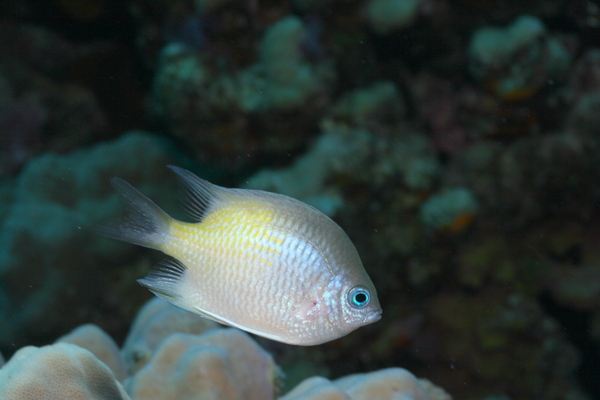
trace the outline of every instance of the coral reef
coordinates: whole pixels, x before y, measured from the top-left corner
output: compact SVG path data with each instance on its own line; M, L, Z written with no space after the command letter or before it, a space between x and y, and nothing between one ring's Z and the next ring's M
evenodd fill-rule
M329 215L333 215L343 203L335 187L328 187L327 183L337 176L349 174L358 182L369 182L376 185L385 182L392 176L398 176L402 184L413 190L425 190L433 184L438 172L438 165L429 142L426 138L417 134L406 133L400 137L387 139L374 136L367 131L358 129L340 130L334 129L325 132L308 152L298 159L294 165L287 169L275 171L261 171L247 181L247 186L252 188L280 192L300 199L314 206ZM302 179L308 175L312 176L310 180ZM377 163L372 163L372 159L377 159ZM368 163L370 170L365 169Z
M260 59L265 78L264 88L258 88L260 94L255 94L256 100L248 103L251 109L287 109L296 108L303 105L311 95L315 93L324 83L319 78L309 63L305 61L300 50L301 41L303 36L304 26L302 20L296 17L289 16L277 22L266 32L262 41Z
M463 225L468 223L476 213L478 208L477 201L472 193L466 188L450 188L445 191L432 196L421 206L420 215L421 219L425 225L436 230L446 229L453 230L459 230Z
M191 144L198 154L226 157L231 161L231 152L235 155L263 152L272 153L297 148L303 139L302 129L316 125L315 116L321 110L328 92L327 88L335 78L331 64L325 60L311 62L302 52L302 43L308 28L300 18L288 16L270 26L264 33L256 56L257 61L234 73L222 69L204 55L179 44L171 44L163 48L153 86L154 109L161 118L168 122L173 134ZM289 113L301 113L306 121L304 126L289 126ZM252 124L259 123L263 131L253 135ZM299 135L281 135L281 130L294 129Z
M73 344L61 343L38 348L30 346L21 349L11 357L8 363L0 369L0 396L7 400L43 399L54 400L62 399L77 400L130 400L121 385L116 381L110 369L86 350Z
M126 382L125 387L134 399L190 399L199 398L231 400L240 399L275 399L275 384L278 374L278 370L271 357L249 338L247 334L231 329L223 330L215 329L198 336L174 333L161 342L148 363Z
M475 32L471 40L469 51L472 72L476 78L487 82L491 89L500 96L507 99L517 99L527 95L531 91L536 91L550 79L557 79L565 74L571 62L571 55L559 40L549 35L542 21L537 18L525 15L518 18L508 28L483 28Z
M367 20L374 31L379 34L389 34L396 30L408 27L417 17L421 0L371 0L367 7Z
M283 377L273 358L245 333L235 329L221 329L211 322L203 327L208 329L201 334L181 333L179 329L189 330L200 317L178 309L162 300L152 299L140 312L129 336L145 338L148 343L156 343L158 347L150 349L149 361L139 369L123 371L124 360L120 357L131 352L125 348L121 354L111 338L98 327L87 325L78 328L70 334L60 339L57 344L36 348L31 346L20 349L0 370L0 395L7 400L36 399L92 400L99 399L113 400L208 399L220 400L251 399L263 400L278 398L279 382ZM339 379L333 383L322 377L312 377L280 399L372 399L391 400L399 397L420 400L452 400L446 392L425 380L419 380L407 371L396 367L367 374L358 374ZM118 381L124 379L123 387Z
M16 337L33 325L44 323L49 331L65 331L69 326L69 317L51 311L63 303L78 303L83 307L88 299L96 298L101 295L99 282L106 278L106 266L131 250L107 241L95 233L94 225L118 212L118 202L108 183L109 177L117 175L138 183L149 190L154 190L160 199L160 183L167 174L165 166L170 158L168 150L161 145L160 139L141 132L132 132L117 141L66 155L48 153L30 161L19 176L13 201L0 229L0 240L3 244L0 254L0 273L6 295L1 298L9 303L2 308L8 312L1 315L3 328L0 335L3 341Z
M130 373L134 373L146 364L160 342L173 333L200 334L208 330L216 328L217 324L210 320L202 318L190 318L190 312L172 306L168 303L158 298L154 298L145 304L138 314L128 334L123 346L122 356Z
M348 399L357 400L380 399L394 399L398 398L420 400L451 400L451 396L441 389L424 380L418 380L408 371L398 368L391 368L370 373L350 375L332 382L322 377L313 377L304 381L286 395L280 400L303 400L320 399L327 400Z
M119 355L118 347L111 337L96 325L90 324L86 324L77 328L70 333L57 339L57 343L69 343L85 349L91 352L97 359L105 364L113 373L116 380L122 382L128 374L126 367L122 359Z
M226 187L257 188L284 193L312 204L335 219L353 241L382 301L383 320L336 341L306 349L256 339L286 373L283 396L349 398L360 395L340 377L368 372L354 377L360 386L404 373L403 383L414 384L407 373L387 368L399 365L442 386L458 399L598 399L600 362L600 28L598 6L592 0L295 0L281 2L232 0L93 0L83 3L63 0L5 0L0 2L0 351L17 366L13 352L26 344L42 347L82 324L89 324L61 339L87 348L128 388L142 370L175 375L187 365L222 366L221 373L234 374L239 359L231 357L228 345L198 344L215 326L157 301L148 304L128 330L137 310L150 294L134 282L147 272L157 255L100 238L93 232L94 222L117 213L116 201L108 177L121 176L167 207L174 200L166 163L174 163ZM198 358L177 357L169 366L155 365L154 357L173 338L169 348L190 348ZM206 391L246 389L225 377ZM420 391L393 393L395 397L423 396Z

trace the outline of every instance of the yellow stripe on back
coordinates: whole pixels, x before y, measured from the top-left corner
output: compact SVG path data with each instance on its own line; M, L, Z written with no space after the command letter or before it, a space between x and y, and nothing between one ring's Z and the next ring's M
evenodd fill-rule
M176 258L184 256L189 256L189 252L200 251L210 245L210 252L233 255L242 258L259 257L255 260L264 266L272 266L272 260L268 254L281 254L281 248L286 234L272 226L275 216L275 211L266 208L259 202L242 200L230 203L209 213L201 223L189 223L173 220L170 229L171 240L167 241L160 250Z

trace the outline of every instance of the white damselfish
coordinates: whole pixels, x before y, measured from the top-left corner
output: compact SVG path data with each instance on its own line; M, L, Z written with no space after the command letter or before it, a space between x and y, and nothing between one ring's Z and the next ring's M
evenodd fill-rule
M171 257L160 264L139 282L158 296L182 308L219 322L277 341L299 345L316 345L341 337L360 327L379 320L382 313L374 285L367 274L355 248L346 234L335 222L311 206L286 196L257 190L229 189L214 185L181 168L171 166L186 193L184 207L194 222L189 223L173 219L129 184L118 178L113 178L112 183L127 211L126 215L101 227L100 232L106 236L162 251Z

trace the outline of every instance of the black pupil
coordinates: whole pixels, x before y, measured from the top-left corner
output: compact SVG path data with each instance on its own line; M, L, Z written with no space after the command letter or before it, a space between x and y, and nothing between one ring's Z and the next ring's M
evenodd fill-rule
M361 304L367 301L367 295L364 293L360 292L355 294L355 301L357 304Z

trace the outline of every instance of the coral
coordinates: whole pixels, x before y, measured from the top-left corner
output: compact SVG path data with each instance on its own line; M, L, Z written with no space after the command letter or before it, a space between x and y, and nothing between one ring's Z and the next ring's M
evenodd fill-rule
M330 119L339 124L344 123L357 128L367 128L379 132L383 131L385 126L392 126L402 120L406 114L406 107L395 84L389 81L377 82L367 87L354 90L342 96L332 105L330 115L325 118Z
M214 329L199 336L179 333L175 333L166 338L159 346L148 363L136 373L136 375L125 383L126 388L133 398L141 400L155 400L208 398L226 400L247 399L266 400L275 398L275 383L279 376L278 369L271 357L244 333L234 329Z
M19 170L29 159L33 154L36 147L39 147L41 140L42 127L47 117L47 112L38 99L31 95L24 95L14 100L8 105L0 106L0 130L3 134L0 140L0 173L6 173L13 174Z
M467 188L460 187L456 188L451 188L430 197L422 206L420 210L420 218L425 225L436 230L442 229L457 230L461 230L464 226L464 224L469 222L478 210L478 203L472 192Z
M571 122L565 132L523 139L506 146L490 142L482 142L470 147L457 158L456 162L449 170L448 176L455 176L452 180L470 188L478 197L481 214L487 214L490 221L495 220L496 216L502 218L501 225L515 227L542 217L551 216L555 218L562 216L587 219L593 213L594 206L600 197L600 187L596 184L600 178L600 164L598 164L597 139L592 127L597 126L597 115L592 109L573 111Z
M155 299L148 302L139 313L129 336L143 338L156 346L147 363L127 377L121 387L118 376L124 377L123 361L112 339L95 325L83 325L64 337L56 344L39 348L26 347L19 350L0 371L0 398L8 400L34 399L97 400L143 400L200 399L225 400L248 399L264 400L277 398L283 376L272 357L252 340L248 334L233 328L213 328L196 334L182 333L177 330L194 330L192 319L201 320L198 316L186 312L188 317L175 313L176 307L162 300ZM408 371L398 368L391 368L369 373L352 375L332 381L319 377L308 378L280 400L305 399L379 399L452 400L446 392L425 379L418 379ZM170 324L170 326L159 328L158 324ZM129 354L125 347L121 354Z
M555 79L563 77L571 63L571 55L560 41L549 34L541 20L531 16L524 15L514 20L511 25L505 28L497 28L487 27L479 29L473 34L469 47L470 69L475 77L484 82L496 93L501 97L508 100L526 98L536 91L550 79Z
M580 362L580 357L573 345L566 341L557 322L543 313L541 307L533 300L517 294L507 295L501 293L507 285L503 284L498 287L488 287L474 295L441 293L428 304L429 321L436 325L440 337L445 337L439 350L445 359L452 360L452 372L445 368L431 374L437 380L446 375L446 382L454 382L456 378L470 383L472 392L489 393L489 386L498 391L509 394L519 393L519 398L536 398L550 389L553 393L573 393L577 391L572 385L573 374ZM463 389L452 383L453 388L445 387L456 395ZM528 346L531 340L541 341L542 346ZM477 388L480 382L489 382L483 387ZM553 376L549 380L544 376ZM463 312L468 307L469 313Z
M518 50L529 45L536 40L545 34L546 30L543 24L539 19L529 16L522 16L514 21L513 24L506 28L483 28L475 32L471 40L469 51L473 61L484 66L494 66L504 62L508 59Z
M307 153L297 160L293 166L280 171L266 170L260 172L248 180L247 187L278 192L300 199L314 206L326 214L333 215L343 203L339 193L333 188L324 187L333 174L358 170L367 159L370 139L369 133L359 129L346 132L335 130L327 132L321 136Z
M600 90L600 50L596 48L592 48L584 53L574 64L570 72L566 88L566 92L565 96L568 102L572 103L583 95Z
M415 80L413 86L414 98L418 109L423 118L428 124L432 134L432 141L436 149L440 152L452 155L460 152L466 147L468 139L465 129L462 125L459 116L466 113L461 113L460 109L463 96L456 92L451 83L429 73L422 73ZM478 133L481 134L481 129L478 129Z
M308 98L318 90L324 83L310 64L304 60L300 49L304 27L302 20L294 16L288 16L274 24L265 34L262 40L261 47L260 62L265 74L265 86L262 91L255 94L261 99L257 108L276 109L288 109L298 107L305 103Z
M392 33L395 30L405 28L409 26L416 20L422 0L371 0L367 6L367 20L374 31L379 34L383 35Z
M107 128L106 114L100 105L100 101L92 89L84 83L81 75L73 73L72 68L84 59L91 60L94 54L107 54L107 49L99 46L76 44L67 40L49 29L28 24L14 24L5 20L0 23L0 46L2 50L2 57L0 61L0 72L2 76L0 87L5 91L0 98L0 125L5 133L1 142L4 167L13 173L18 171L26 160L44 149L63 151L71 150L79 145L88 144ZM64 79L57 79L57 74L64 74ZM11 98L11 104L6 104L6 97Z
M73 307L67 315L61 315L52 311L63 301L85 308L87 300L102 298L106 275L106 265L111 262L116 263L132 250L105 239L95 233L94 224L119 212L118 200L109 184L109 177L118 175L145 188L158 191L158 183L166 177L169 152L158 138L141 132L132 132L116 141L66 155L46 154L30 161L18 177L13 202L0 229L0 241L3 245L0 254L0 275L5 286L9 312L0 323L4 327L0 335L0 343L26 341L26 332L39 323L50 332L56 329L64 330L78 313ZM155 194L165 199L164 193Z
M333 381L320 377L313 377L304 381L286 395L280 400L310 400L314 399L333 400L368 400L372 399L383 400L403 399L424 400L450 400L451 396L439 388L424 380L419 380L406 370L398 368L391 368L369 373L352 375Z
M400 393L404 396L415 399L450 400L451 396L428 382L419 381L413 374L403 369L397 368L390 368L370 373L350 375L336 380L336 384L350 395L351 399L370 399L374 398L383 399L393 399Z
M266 154L296 148L307 139L305 132L316 123L316 115L323 109L329 88L335 77L332 65L325 60L311 61L302 52L303 41L308 29L300 18L293 16L286 16L273 24L264 32L255 61L244 68L234 72L215 63L213 59L176 43L167 45L162 50L153 86L153 107L162 119L168 123L172 133L190 143L199 154L223 156L240 164L239 155L246 157L258 148ZM303 124L289 126L289 113L297 113L304 115ZM298 135L281 135L282 130L293 129Z
M568 265L564 266L555 272L556 277L553 277L553 283L549 289L553 297L558 303L571 309L593 311L598 309L600 305L600 268L595 264L591 265L579 266Z
M582 55L576 62L572 69L566 86L563 95L564 99L571 107L565 119L564 126L565 131L573 136L574 141L593 142L598 144L598 127L600 123L598 112L600 105L600 50L596 49L591 49Z
M0 398L7 400L27 400L36 399L59 400L128 400L129 398L108 367L101 362L91 353L73 344L61 343L38 348L32 346L23 348L13 355L7 364L0 369Z
M134 373L146 364L160 342L173 333L200 334L208 330L215 328L219 325L210 320L198 317L197 315L176 307L159 298L153 298L140 310L131 328L123 346L122 355L126 363L129 372Z
M600 138L598 134L600 127L600 90L594 91L581 95L568 115L565 127L568 133L574 135L579 139L583 139L588 142L592 141L596 143L600 143Z
M495 236L489 235L484 241L478 241L474 240L464 246L458 262L458 278L461 284L467 287L480 289L486 282L491 277L501 282L511 282L515 277L517 267L514 262L507 254L509 254L508 246L502 235Z
M57 343L69 343L78 346L91 352L97 359L105 364L113 373L116 380L122 382L127 376L125 365L119 351L118 347L112 338L96 325L90 324L86 324L77 328L70 333L57 339Z
M599 8L594 0L302 0L282 1L180 0L91 1L84 6L73 0L3 0L0 27L0 163L4 164L0 177L0 349L7 359L19 345L48 343L84 321L98 325L123 345L118 356L112 343L95 328L78 329L70 339L92 350L121 379L130 380L153 363L176 331L199 337L215 325L154 299L140 315L126 337L136 307L151 294L134 282L149 269L156 255L93 236L93 221L118 210L107 177L117 174L153 195L171 195L162 182L168 157L165 143L129 140L129 149L102 143L134 125L161 131L195 160L185 166L227 187L249 186L284 193L311 203L336 219L353 240L385 306L382 322L324 346L298 349L257 338L287 373L286 390L312 375L322 375L298 397L351 398L334 380L341 376L398 365L435 381L461 399L586 399L600 393L597 346L600 340L600 229L600 91ZM226 350L211 347L211 366L229 362ZM180 371L186 362L184 353L161 371ZM89 167L101 155L109 165L97 174ZM107 150L70 152L86 144ZM125 80L122 74L129 60L135 60ZM192 163L212 163L203 171ZM148 106L133 114L137 103ZM222 383L231 382L225 368Z
M306 379L280 399L285 400L310 400L314 399L333 400L347 400L350 398L331 382L325 378L319 376Z
M403 184L411 190L424 190L430 187L437 177L439 167L430 143L423 134L404 132L396 137L383 137L374 135L364 129L346 129L333 124L325 130L321 136L305 154L297 159L293 166L280 170L262 170L247 181L247 187L278 192L300 199L316 207L326 214L332 215L343 205L339 189L329 184L333 177L343 175L352 175L355 181L368 183L376 186L384 183L392 176L399 175Z
M158 63L158 71L155 76L153 86L154 99L153 106L156 113L169 120L178 121L185 117L183 113L186 109L188 104L198 96L202 94L212 79L214 79L209 70L198 56L192 51L186 49L179 44L171 44L162 49ZM205 99L194 106L194 112L208 113L208 103Z

